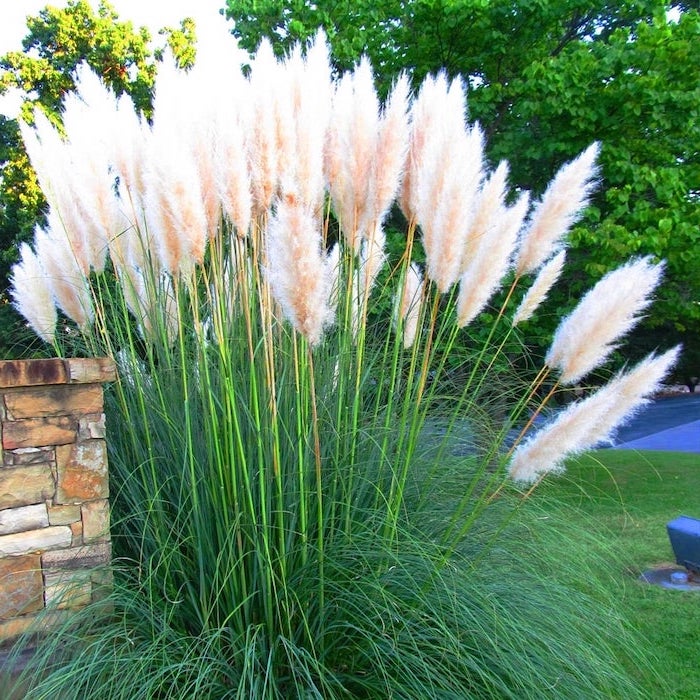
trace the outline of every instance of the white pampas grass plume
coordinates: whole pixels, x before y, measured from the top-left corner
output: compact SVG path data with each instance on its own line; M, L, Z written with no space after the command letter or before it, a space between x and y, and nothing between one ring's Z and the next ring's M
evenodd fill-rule
M566 256L566 251L562 250L544 265L542 267L532 285L523 298L515 313L511 324L515 326L531 318L535 311L544 301L547 295L562 273Z
M48 201L54 218L69 240L72 253L84 275L88 275L91 267L91 256L86 243L85 218L79 207L79 202L73 192L75 178L70 144L63 139L45 114L38 107L34 112L34 129L20 122L20 128L26 149L43 193Z
M34 122L33 128L21 119L19 123L20 132L29 159L43 193L49 203L55 207L54 185L61 181L64 170L65 144L57 130L43 111L37 107L33 112Z
M372 183L374 164L377 155L380 114L379 102L374 85L372 70L368 60L364 56L353 72L344 74L336 85L326 150L326 171L332 203L345 239L356 254L359 254L363 237L369 232L361 230L368 224L368 189Z
M405 163L408 146L408 110L409 88L408 78L403 75L397 80L382 110L375 90L371 67L367 59L363 58L353 72L345 74L337 84L333 97L333 108L326 145L325 167L332 203L345 239L354 252L359 255L363 241L370 239L382 224L398 192Z
M457 323L461 328L467 325L481 312L500 285L503 278L511 267L513 252L516 244L517 236L527 212L529 198L527 193L521 195L513 207L503 207L497 215L494 223L486 228L474 257L468 261L461 276L457 307Z
M612 438L614 431L649 401L648 397L654 393L677 360L680 349L680 345L659 356L650 355L629 371L620 373L607 384L586 399L572 403L552 421L516 448L509 465L509 474L516 482L533 483L546 473L560 472L565 459L569 456L580 453Z
M145 175L149 140L151 135L150 127L146 121L141 119L137 113L133 102L128 95L123 94L117 100L114 131L111 135L111 161L117 184L117 199L120 212L126 223L121 231L112 236L109 241L110 256L117 266L128 258L124 248L125 241L120 241L125 231L132 230L138 231L145 241L147 229L145 218Z
M37 258L46 275L46 280L57 306L83 330L93 321L94 310L88 281L76 258L72 248L60 225L49 212L47 229L38 228L35 232L34 245Z
M174 148L167 132L154 132L151 143L148 166L145 173L146 191L144 199L148 234L153 240L160 267L175 277L181 274L187 276L195 264L203 260L208 234L208 224L206 208L202 199L197 166L191 150L187 148Z
M350 159L352 140L351 133L351 116L354 105L351 74L346 73L336 82L332 99L332 109L325 150L324 170L327 181L332 204L344 235L354 252L359 252L360 237L357 233L357 217L354 208L355 195L353 190L354 184Z
M372 163L371 177L367 184L367 211L361 219L365 218L365 223L360 226L365 230L370 231L375 227L381 225L399 191L402 175L405 167L409 141L409 120L408 115L410 86L407 74L401 74L393 87L381 114L378 130L377 151Z
M560 371L559 382L565 385L573 384L604 362L617 346L617 341L634 327L640 319L642 312L651 304L651 294L658 285L664 267L663 263L653 265L649 256L634 260L607 274L586 294L575 309L560 323L545 359L547 365Z
M252 187L249 169L247 139L252 127L252 114L249 106L250 98L249 84L241 75L234 73L229 80L232 84L219 98L213 120L215 135L212 145L213 149L212 158L216 189L225 214L240 236L245 236L249 230L252 214Z
M403 346L407 349L413 346L416 339L422 304L425 285L420 269L414 262L407 268L403 284L398 295L395 314L397 318L403 321Z
M400 206L407 220L411 221L415 219L417 211L420 187L415 177L417 170L421 168L429 137L433 138L436 131L459 132L466 130L463 83L459 79L448 85L446 74L442 72L435 76L428 76L423 80L417 96L412 105L410 113L410 134L406 173L403 180L399 201Z
M285 88L280 100L289 102L279 114L278 132L284 136L280 140L280 181L283 192L292 194L314 211L322 209L325 193L324 152L331 111L332 89L330 60L328 46L323 32L318 32L304 58L298 44L283 65L284 73L280 86Z
M475 204L482 178L483 150L483 135L479 125L467 129L464 116L465 106L464 86L461 80L454 80L449 86L443 75L435 79L426 79L412 110L412 140L410 149L404 207L408 214L420 227L426 258L426 276L435 282L440 292L447 292L459 278L464 262L466 237L475 213Z
M269 210L277 191L279 168L278 137L277 131L278 117L277 93L279 80L277 64L271 44L267 39L263 39L252 61L250 77L252 116L252 133L249 142L249 155L254 211L254 216L261 216Z
M10 292L15 307L18 311L27 321L32 330L43 340L50 343L54 339L57 321L57 314L55 304L46 277L46 273L42 267L38 258L26 243L22 243L20 247L20 261L13 266L10 278L11 287Z
M442 143L435 143L434 149L429 145L424 162L426 166L425 170L419 170L413 175L420 188L416 219L420 226L426 255L426 275L435 282L440 292L445 293L459 278L464 266L467 235L474 215L476 199L482 174L483 135L478 125L465 133L455 133Z
M599 143L594 143L575 159L562 167L550 184L532 212L528 226L523 235L515 272L520 276L535 271L561 246L563 239L586 205L594 187L597 170L595 162L599 152Z
M509 168L507 162L501 161L496 169L482 184L474 204L475 211L466 235L463 259L464 267L477 255L479 249L492 227L498 223L501 212L506 208L505 202L508 174Z
M266 234L267 274L274 298L280 305L284 314L298 331L303 334L312 346L320 342L324 327L332 323L333 313L330 305L333 277L332 263L322 250L322 228L320 222L309 209L291 197L279 200L269 221Z

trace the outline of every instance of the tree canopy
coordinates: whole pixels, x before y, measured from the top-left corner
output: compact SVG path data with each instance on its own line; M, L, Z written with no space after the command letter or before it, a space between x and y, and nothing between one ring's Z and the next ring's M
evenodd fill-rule
M627 256L649 254L667 261L666 279L648 319L635 338L640 353L665 342L683 341L686 345L680 373L700 375L700 179L700 18L696 2L677 2L669 15L670 3L653 0L491 0L394 0L321 3L299 0L228 0L227 16L234 20L234 33L243 47L252 50L264 36L270 38L276 51L283 52L298 40L305 40L321 26L327 33L338 70L347 69L365 52L370 56L384 90L400 70L410 71L416 83L428 73L444 70L450 75L462 74L469 83L469 118L480 121L488 136L490 157L494 163L506 157L511 163L511 184L540 194L550 173L594 141L601 141L601 187L583 221L572 231L572 257L569 276L558 288L558 304L566 308L584 289Z

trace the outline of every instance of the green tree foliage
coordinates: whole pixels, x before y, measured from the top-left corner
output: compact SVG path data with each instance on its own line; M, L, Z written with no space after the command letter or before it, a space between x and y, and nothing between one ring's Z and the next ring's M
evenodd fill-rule
M602 187L582 222L572 233L573 252L568 277L558 287L554 301L560 307L568 305L615 263L632 255L651 254L667 260L667 276L658 302L634 339L639 351L681 340L686 345L680 375L700 375L700 154L700 15L695 2L674 3L678 20L667 19L668 3L657 0L559 0L394 0L321 3L299 0L228 0L228 16L234 20L236 37L244 48L252 50L265 35L279 52L323 27L328 35L338 69L348 68L363 52L369 53L383 89L399 70L409 69L417 82L428 73L444 69L451 75L463 74L470 83L469 117L482 123L489 139L489 154L494 163L503 158L511 160L511 184L541 193L549 174L596 139L603 143L600 159ZM543 330L552 330L547 319L539 318Z
M28 33L22 43L22 51L13 51L0 58L0 95L12 89L19 89L25 98L20 116L31 123L35 107L42 108L55 122L60 122L60 105L65 94L74 88L74 70L85 61L118 94L129 93L139 111L149 115L157 60L168 46L181 67L186 68L194 62L195 27L192 19L185 19L179 28L161 29L164 46L152 51L150 47L151 36L146 28L135 28L130 21L121 22L111 4L102 0L95 12L86 0L70 0L65 8L48 6L27 21ZM0 324L3 330L0 340L0 356L17 353L13 346L22 343L16 332L22 327L8 301L6 292L10 267L16 260L19 242L29 239L36 223L41 221L44 201L20 139L17 120L0 115Z

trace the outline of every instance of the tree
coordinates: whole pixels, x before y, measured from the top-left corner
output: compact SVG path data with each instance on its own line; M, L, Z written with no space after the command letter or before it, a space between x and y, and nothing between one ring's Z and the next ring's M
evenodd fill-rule
M65 8L47 7L27 21L28 33L23 42L23 51L13 51L0 58L0 95L13 87L21 90L25 98L22 108L22 118L32 123L34 109L39 107L55 122L60 123L61 100L74 86L74 71L84 61L118 94L128 93L140 112L149 115L158 59L163 55L164 46L152 51L150 47L151 36L146 28L135 29L130 21L121 22L111 4L102 0L96 12L83 0L70 0ZM5 343L17 341L15 333L21 326L10 305L6 293L10 267L16 261L19 242L29 239L37 222L41 221L45 202L21 142L17 120L0 116L0 327L14 331L2 334ZM185 19L179 28L164 28L160 33L181 67L185 68L193 63L195 31L193 19ZM17 352L0 341L0 357Z
M264 35L270 38L279 53L323 27L332 46L338 70L350 67L363 51L369 54L384 90L394 74L408 68L417 82L427 73L445 69L450 75L463 74L470 84L469 117L482 123L487 133L492 162L507 158L511 163L511 184L540 194L550 173L595 140L603 142L600 159L602 187L585 217L571 234L572 252L567 283L558 286L556 305L568 305L615 263L632 255L650 254L667 260L667 276L657 304L635 338L639 351L680 340L686 343L680 373L700 375L700 161L700 18L694 2L675 3L679 21L667 18L668 4L657 0L563 0L554 3L543 0L397 0L321 3L292 0L228 0L227 15L235 21L234 32L243 48L253 49ZM539 319L545 331L548 320Z

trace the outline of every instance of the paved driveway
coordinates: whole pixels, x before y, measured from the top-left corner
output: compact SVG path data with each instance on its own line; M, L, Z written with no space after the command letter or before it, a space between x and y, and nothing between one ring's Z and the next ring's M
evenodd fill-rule
M625 426L619 430L614 447L625 449L642 449L680 451L700 454L700 393L658 399L643 410Z

